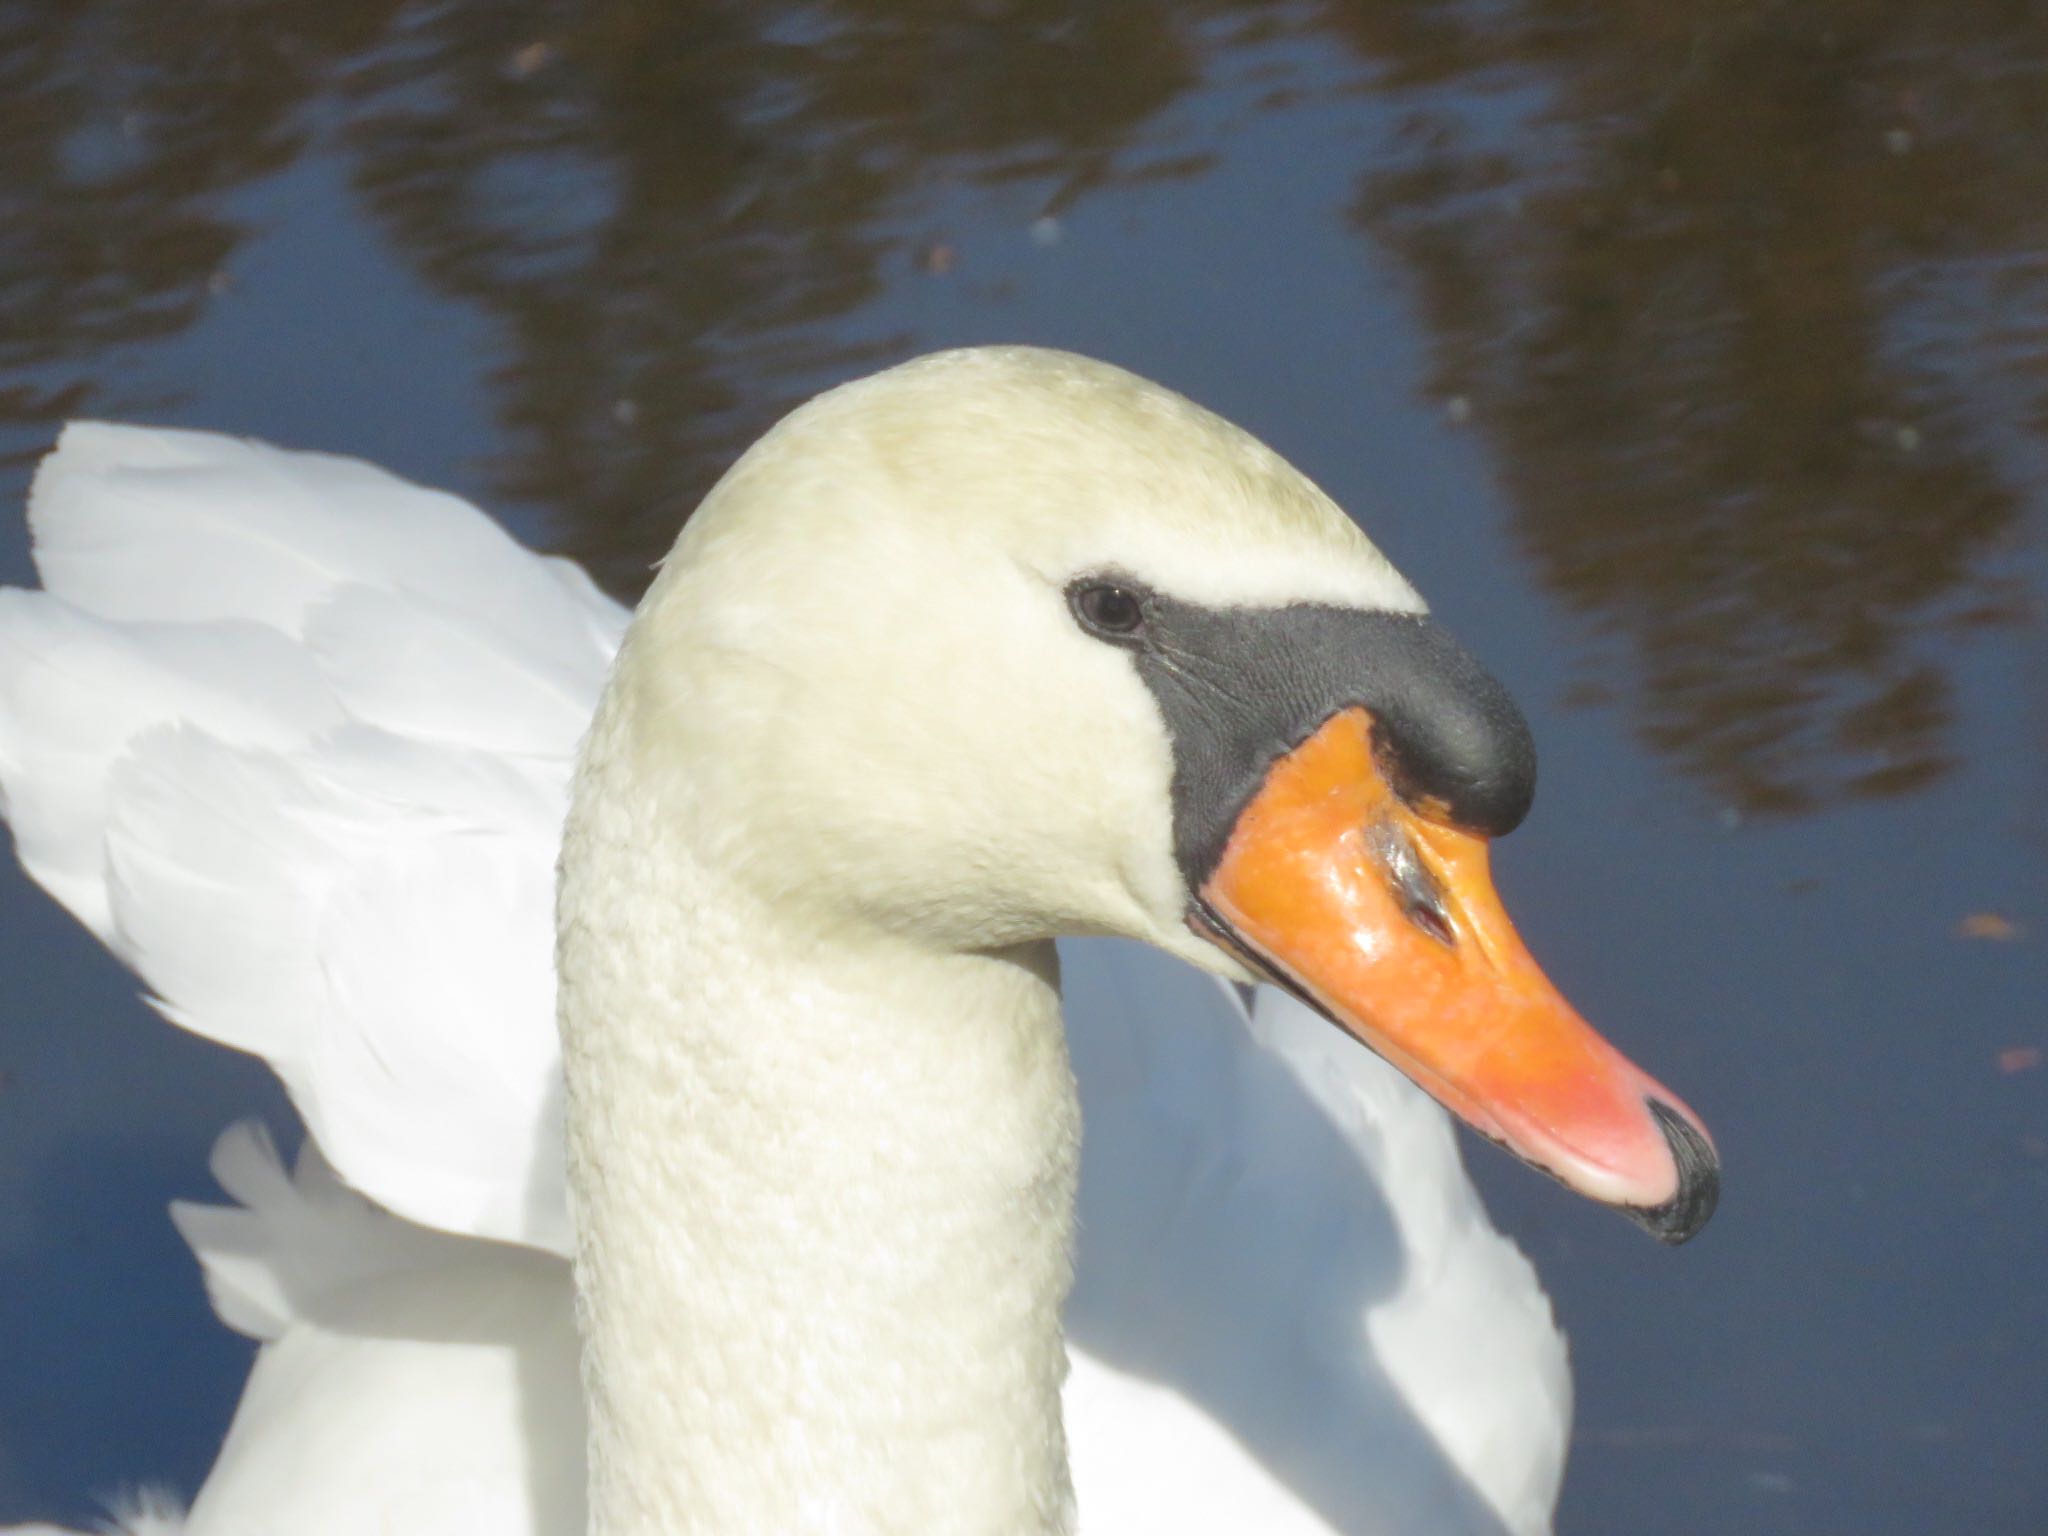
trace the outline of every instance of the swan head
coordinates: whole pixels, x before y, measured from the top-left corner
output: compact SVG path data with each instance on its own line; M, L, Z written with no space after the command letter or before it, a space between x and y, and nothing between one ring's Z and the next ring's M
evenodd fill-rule
M1487 842L1518 824L1533 795L1535 758L1526 724L1503 689L1429 617L1419 596L1340 509L1266 446L1179 396L1115 368L1063 353L1005 347L937 354L827 393L788 416L736 464L689 523L635 618L611 690L631 718L635 769L729 875L821 928L875 929L945 951L1001 951L1072 933L1137 938L1234 980L1273 980L1304 996L1488 1137L1582 1193L1624 1209L1668 1242L1690 1237L1712 1209L1715 1157L1696 1116L1602 1040L1548 983L1514 933L1487 874Z

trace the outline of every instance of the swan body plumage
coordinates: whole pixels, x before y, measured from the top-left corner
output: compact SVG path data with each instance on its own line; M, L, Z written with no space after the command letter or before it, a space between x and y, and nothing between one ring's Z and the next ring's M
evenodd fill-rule
M1146 852L1171 770L1137 724L1090 725L1092 700L1151 719L1114 655L1040 637L1027 592L1079 537L1042 462L1085 453L1125 526L1084 530L1152 579L1239 599L1420 606L1403 581L1274 457L1164 393L1058 355L1013 350L929 359L891 387L853 386L746 458L692 523L619 657L629 617L571 563L532 555L468 505L354 461L185 432L74 424L39 472L29 506L41 592L0 591L0 792L24 867L138 974L173 1023L270 1062L310 1132L294 1169L247 1127L222 1137L214 1167L233 1204L176 1210L223 1322L264 1342L219 1460L184 1520L189 1534L362 1532L684 1530L670 1497L740 1513L778 1457L829 1463L823 1430L796 1444L766 1407L841 1343L860 1370L844 1412L927 1426L973 1490L1014 1489L1020 1529L1309 1532L1547 1531L1570 1417L1565 1350L1528 1264L1484 1217L1438 1106L1291 996L1262 987L1253 999L1138 946L1088 938L1064 950L1065 1034L1031 915L946 889L915 845L933 804L972 820L1034 901L1228 972L1160 920L1170 874ZM879 1320L834 1246L878 1242L917 1196L856 1175L900 1155L943 1220L963 1179L1027 1189L973 1245L987 1272L926 1289L924 1316ZM802 1180L803 1245L747 1247L808 1132L829 1123L849 1181ZM914 1158L917 1085L937 1061L1041 1096L930 1101L960 1156L944 1170ZM1060 1304L1078 1179L1066 1352L1039 1356L1001 1331L943 1361L948 1332ZM945 655L908 655L890 606L912 600L940 632L1012 627L979 675ZM873 762L819 761L806 724L851 695L883 717ZM569 1102L555 1015L555 866L577 753L609 675L570 827L562 916ZM638 1021L700 975L719 1024L695 1055ZM1026 1402L1027 1432L974 1436L928 1420L948 1392ZM650 1447L678 1427L727 1446L732 1466L649 1480ZM1085 840L1135 848L1094 889L1070 891ZM1087 415L1102 443L1076 442L1071 410L1039 410L1045 387L1099 390ZM806 1027L781 1038L746 1021L799 985ZM804 1116L734 1110L768 1073ZM746 1355L764 1308L805 1345ZM976 1008L1016 1027L965 1041L946 1022ZM716 1084L721 1114L675 1116L680 1091ZM1233 515L1201 532L1177 508L1223 495ZM998 591L975 575L992 539L1012 551ZM893 648L894 684L860 695L875 652ZM876 1485L877 1507L913 1510L921 1487ZM1067 760L1034 757L1033 737L1064 732ZM705 821L675 849L655 817ZM994 446L950 453L933 433L975 434ZM578 1376L577 1291L595 1360ZM928 1513L873 1529L949 1529ZM1000 963L942 957L929 935ZM965 380L979 408L938 408ZM927 506L879 504L910 483Z

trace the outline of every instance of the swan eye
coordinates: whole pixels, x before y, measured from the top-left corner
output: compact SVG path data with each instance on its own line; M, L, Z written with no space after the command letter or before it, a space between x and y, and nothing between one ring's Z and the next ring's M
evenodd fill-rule
M1126 638L1134 636L1142 629L1145 618L1145 607L1142 596L1131 587L1113 582L1089 581L1070 588L1070 604L1083 627L1093 633L1106 638Z

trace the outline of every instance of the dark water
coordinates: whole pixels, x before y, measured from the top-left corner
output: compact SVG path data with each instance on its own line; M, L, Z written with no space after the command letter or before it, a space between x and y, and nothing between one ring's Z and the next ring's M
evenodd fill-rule
M1496 1212L1537 1260L1574 1342L1581 1406L1560 1528L1585 1533L2048 1531L2048 607L2048 16L2031 3L1441 3L797 4L0 0L0 443L6 508L63 417L84 413L199 425L360 454L486 502L526 538L579 557L628 597L696 497L742 442L812 388L923 348L996 339L1074 346L1167 381L1269 438L1350 507L1523 700L1545 755L1537 814L1499 854L1501 880L1538 954L1595 1021L1707 1116L1728 1160L1723 1208L1702 1240L1674 1254L1482 1150L1472 1160ZM0 900L0 1519L88 1517L91 1495L144 1477L192 1488L224 1426L247 1355L211 1321L162 1202L208 1191L203 1151L227 1119L283 1109L261 1072L154 1021L119 973L9 867ZM26 552L11 510L0 524L0 577L22 579Z

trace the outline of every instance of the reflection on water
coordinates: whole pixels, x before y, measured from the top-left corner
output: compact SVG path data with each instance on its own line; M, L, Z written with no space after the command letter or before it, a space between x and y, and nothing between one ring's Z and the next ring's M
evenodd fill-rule
M1148 130L1237 40L1284 26L1340 42L1406 114L1396 141L1362 154L1354 218L1411 266L1431 330L1435 386L1493 451L1541 579L1630 658L1631 708L1649 742L1741 808L1795 810L1839 794L1905 791L1943 772L1954 688L1931 634L2014 616L1997 557L2017 515L2007 439L2040 428L2048 177L2034 131L2048 116L2048 33L2029 6L1820 3L1727 9L1687 22L1654 3L1217 5L863 4L317 4L8 3L0 6L0 419L20 451L79 410L135 409L103 380L110 349L183 327L231 277L239 237L224 196L320 140L341 146L365 209L422 278L498 324L496 495L551 508L565 547L627 593L722 463L799 394L907 342L826 323L856 315L888 262L909 260L921 198L960 179L1045 178L1056 208L1137 176L1200 173L1213 144L1145 145Z
M238 234L216 207L219 194L289 160L302 141L288 126L312 83L268 32L213 24L225 18L167 18L148 4L72 6L12 0L0 7L0 304L0 424L46 426L94 405L94 378L111 347L172 332L192 322Z
M1200 75L1192 24L1161 2L1093 8L1078 18L1049 3L741 5L632 0L509 7L487 0L441 5L159 5L143 0L64 5L15 0L0 10L0 64L9 79L0 130L10 169L0 213L2 422L43 427L108 404L96 388L106 348L187 324L231 274L237 230L221 211L222 194L292 157L316 125L333 126L367 210L436 291L481 305L500 325L499 415L512 447L497 463L497 494L560 508L565 548L629 591L725 461L796 398L865 359L902 353L900 337L852 343L822 327L873 296L881 263L904 255L904 217L925 189L964 177L1057 176L1074 196L1131 174L1116 157L1152 116Z
M2039 431L2048 251L2048 168L2033 150L2048 110L2048 33L2036 8L1998 4L1922 7L1835 3L1717 9L1712 20L1679 24L1668 5L1616 3L1501 7L1427 35L1402 152L1363 174L1359 223L1400 250L1414 269L1433 328L1436 385L1492 439L1512 487L1521 536L1547 585L1633 653L1645 735L1744 809L1795 810L1835 795L1907 791L1943 772L1954 688L1929 632L2013 618L1997 557L2020 509L2005 432ZM1498 99L1517 64L1542 87L1534 102ZM1371 39L1399 64L1401 42Z
M541 514L554 542L627 597L733 450L812 387L919 346L922 311L888 300L913 270L940 278L974 234L960 191L1004 199L1005 238L1167 188L1190 204L1253 179L1308 185L1299 156L1339 157L1320 209L1345 269L1398 271L1418 308L1428 389L1504 489L1512 541L1570 628L1579 698L1612 702L1652 752L1717 807L1776 813L1765 848L1688 844L1654 813L1552 842L1557 867L1641 868L1677 843L1685 877L1614 920L1587 912L1581 976L1667 965L1716 1009L1711 1032L1673 1002L1662 1061L1724 1078L1698 1098L1736 1154L1720 1229L1678 1266L1639 1272L1662 1296L1713 1273L1740 1388L1672 1415L1741 1449L1754 1402L1783 1404L1782 1424L1847 1419L1852 1452L1808 1451L1814 1502L1758 1524L1778 1483L1705 1490L1696 1459L1682 1494L1597 1468L1625 1415L1591 1421L1589 1529L1650 1529L1630 1511L1719 1507L1696 1529L1795 1530L1798 1509L1893 1505L1904 1443L1983 1510L2021 1508L2041 1482L2008 1355L2037 1307L2013 1279L2043 1183L2038 1078L1979 1064L2035 1045L2039 922L2012 835L2043 835L2035 801L1988 832L1947 800L1997 751L2039 751L2038 722L1971 737L1971 666L2027 614L2048 481L2048 20L2015 0L1919 6L1852 0L1677 8L1640 0L1141 0L1081 6L1030 0L362 0L0 0L0 454L21 462L71 414L163 415L189 376L141 365L235 304L239 270L315 164L436 311L474 315L489 352L487 497ZM1271 295L1197 288L1186 270L1093 257L1120 293L1181 282L1161 309L1187 329ZM1953 1250L2005 1283L1977 1287L1962 1343L1863 1344L1962 1289ZM1858 851L1872 815L1925 808L1913 887ZM1285 339L1255 369L1327 415L1306 437L1346 441L1344 380L1291 381ZM2018 938L1959 953L1948 926L1979 904L2015 911ZM1427 506L1403 532L1412 551L1481 540L1484 509L1455 527ZM377 277L336 289L318 339L364 323ZM1880 936L1901 959L1875 983L1840 957ZM1589 1281L1559 1239L1542 1256L1560 1296ZM1302 305L1358 320L1358 299L1327 279ZM1906 1102L1920 1158L1899 1160L1881 1130ZM1299 230L1273 230L1275 283L1303 281L1286 245ZM1845 1068L1830 1031L1883 1032ZM1858 870L1863 910L1825 886L1839 864ZM1006 278L958 272L1000 314ZM1588 1408L1636 1399L1588 1374ZM1344 347L1380 348L1393 327L1370 319ZM1638 920L1665 948L1631 962ZM1202 204L1211 227L1262 211ZM1881 1263L1911 1272L1845 1295ZM1974 1200L2001 1220L1952 1227ZM1961 1104L1988 1129L1954 1131Z

